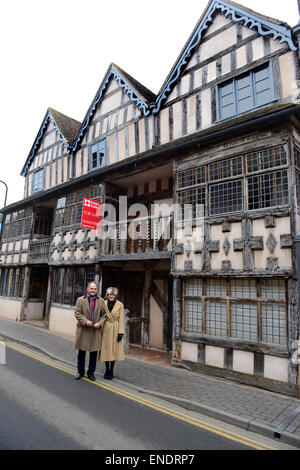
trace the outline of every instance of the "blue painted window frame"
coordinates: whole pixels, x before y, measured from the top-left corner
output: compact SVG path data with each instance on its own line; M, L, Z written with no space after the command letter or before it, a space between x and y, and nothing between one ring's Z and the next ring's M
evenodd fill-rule
M217 121L222 121L263 106L276 100L274 82L273 66L272 61L255 68L248 72L238 75L232 79L216 85L217 115ZM266 70L268 74L267 79L268 77L269 86L267 90L269 94L269 98L261 101L259 101L259 95L258 82L256 79L259 73ZM230 88L231 85L232 91L232 102L233 112L226 116L222 110L222 97L221 93L226 87ZM248 88L250 93L248 97L251 103L245 110L241 109L239 104L242 100L242 97L239 101L238 96L242 94L242 88L238 88L239 84L243 81L248 79L249 83ZM227 96L231 94L229 92ZM224 94L223 98L225 98Z
M32 193L35 193L43 190L44 188L44 174L45 176L44 168L41 168L33 173L32 184Z
M96 142L89 147L89 171L93 171L97 169L101 168L107 165L107 147L106 140L105 138Z

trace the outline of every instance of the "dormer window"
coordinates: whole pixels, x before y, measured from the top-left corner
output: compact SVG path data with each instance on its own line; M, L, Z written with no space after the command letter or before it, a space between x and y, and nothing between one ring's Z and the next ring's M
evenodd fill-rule
M100 168L106 165L106 141L107 140L103 139L102 140L92 145L91 145L90 149L89 160L89 171L92 171L98 168Z

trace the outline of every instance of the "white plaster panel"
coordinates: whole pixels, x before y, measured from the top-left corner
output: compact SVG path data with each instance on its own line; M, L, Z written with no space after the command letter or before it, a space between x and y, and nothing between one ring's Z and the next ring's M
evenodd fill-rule
M128 126L128 132L129 150L129 156L135 155L136 151L135 146L135 126L132 124Z
M176 229L176 237L177 243L182 243L184 246L184 254L177 254L175 259L176 265L176 269L183 270L185 261L193 261L193 269L200 270L202 267L202 253L195 253L194 251L196 244L201 244L203 241L203 228L200 224L199 226L193 229L192 235L187 236L183 229ZM190 257L187 255L186 250L189 242L191 249Z
M286 54L282 55L279 59L282 87L283 99L291 96L296 97L298 93L298 88L296 80L294 57L293 51Z
M82 254L82 252L80 248L76 248L76 250L74 252L74 258L78 260L79 259L81 258Z
M149 334L149 345L153 347L162 348L163 346L163 315L160 309L152 295L150 298L150 311Z
M81 150L78 150L75 155L75 163L76 161L75 170L76 176L80 176L81 174Z
M65 244L69 244L72 240L72 236L71 232L68 231L68 233L67 231L64 237L64 241L67 243Z
M217 14L214 18L213 23L210 25L205 34L204 37L213 33L232 22L231 21L231 20L227 18L222 14Z
M107 94L117 89L118 87L119 89L119 85L116 79L112 78L110 82L108 86L107 85L106 94Z
M44 303L42 302L30 302L29 300L27 308L26 320L41 320L43 317L43 311Z
M278 257L278 264L280 268L292 268L292 258L291 249L286 248L281 250L280 245L280 234L291 234L290 217L276 217L276 227L270 228L265 228L264 223L264 219L257 219L253 220L253 236L262 236L264 241L264 250L254 250L254 256L255 268L266 269L267 257ZM270 252L266 244L269 236L272 233L276 239L277 243L276 247L273 253Z
M45 169L45 189L48 189L50 186L50 166L47 166Z
M61 334L74 339L76 328L77 322L74 316L74 307L67 308L61 308L52 306L50 311L49 326L49 331L53 331L55 333Z
M268 355L264 355L264 377L267 378L287 383L288 381L288 359L276 357Z
M68 260L70 257L70 253L69 249L65 249L62 253L62 256L63 260Z
M183 95L189 92L190 88L190 74L186 74L188 75L183 76L181 80L181 95Z
M145 132L145 124L144 119L140 119L138 123L139 131L139 144L140 152L144 152L146 149Z
M210 346L206 345L205 350L205 361L206 365L214 366L215 367L224 368L224 348L216 347L214 346Z
M281 43L277 40L272 39L274 38L270 38L270 45L271 53L275 52L281 49L286 47L286 43L280 44Z
M94 259L97 255L97 248L95 246L91 246L88 251L88 256L90 259Z
M216 61L212 61L214 62L210 62L207 67L207 81L208 83L216 79Z
M121 105L121 101L122 93L121 91L117 93L107 98L106 98L102 101L100 111L101 115L105 114L111 111L116 108L117 108Z
M239 68L247 64L246 49L246 47L244 46L238 49L237 48L236 56L236 60L237 68Z
M195 70L194 75L194 89L199 88L202 84L202 67L201 69Z
M88 154L89 150L87 146L85 149L84 147L83 154L83 172L84 174L88 172Z
M56 261L57 259L58 261L59 255L57 249L54 249L52 253L52 260Z
M181 344L181 359L193 362L198 362L198 344L197 344L186 342L183 341Z
M200 45L200 60L201 62L219 53L220 49L220 44L222 44L222 49L224 50L228 48L236 43L236 25L224 31L219 33L217 37L214 37Z
M187 129L188 133L192 133L196 131L196 97L197 96L193 95L191 97L187 99L187 117L188 115L187 122Z
M212 123L211 106L211 90L209 87L208 89L203 91L201 94L201 109L202 123L202 127L205 128L209 127Z
M227 73L231 72L231 56L232 55L228 54L224 56L223 56L221 60L222 70L222 75L229 74Z
M246 27L242 26L242 38L244 39L254 34L254 31Z
M173 108L173 138L175 139L182 136L182 104L180 100L179 102L175 103L172 108Z
M178 86L175 86L174 88L168 96L168 100L167 98L166 102L167 103L178 97Z
M96 238L96 230L90 230L89 233L89 237L90 241L94 241Z
M28 249L29 245L29 239L25 239L25 240L23 239L22 249Z
M252 41L253 62L254 61L257 60L260 58L264 57L264 46L263 39L264 38L260 37Z
M175 265L177 270L183 270L184 268L184 264L185 256L182 254L178 254L177 256L176 254L175 261Z
M9 319L15 321L16 319L19 320L20 318L21 304L21 300L14 300L2 298L0 298L0 317Z
M195 52L192 56L188 63L187 67L185 68L188 69L189 69L196 65L198 63L198 59L197 52Z
M60 243L61 235L58 233L56 233L56 234L53 238L52 240L55 246L58 245L59 241Z
M250 374L254 374L254 354L250 352L242 351L238 350L234 350L233 353L233 370L238 372Z
M231 232L222 232L222 225L215 225L211 226L211 240L219 240L220 244L220 253L211 253L211 265L212 269L217 269L217 270L222 268L222 261L231 261L232 269L243 269L243 257L242 252L235 252L233 249L233 240L242 238L242 226L240 222L231 223ZM223 245L226 239L227 238L231 246L227 256L226 255L223 249Z
M75 234L75 238L77 243L81 243L84 239L84 231L82 230L77 230L79 231Z
M121 160L125 159L126 157L125 137L125 133L124 129L121 129L118 133L119 151L118 159ZM140 142L141 140L141 134L140 136Z
M161 124L160 129L161 129L160 134L161 145L169 141L169 110L167 109L163 109L160 113L160 120Z

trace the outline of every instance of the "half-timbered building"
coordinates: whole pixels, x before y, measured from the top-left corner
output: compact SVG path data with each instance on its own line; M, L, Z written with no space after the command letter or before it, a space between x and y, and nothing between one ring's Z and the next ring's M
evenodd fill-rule
M157 95L153 93L116 65L110 64L82 124L52 109L48 109L22 170L25 181L23 199L3 208L3 225L0 257L0 314L17 320L44 319L49 330L72 335L75 325L73 311L74 303L90 280L96 280L102 293L112 284L119 288L121 298L129 312L130 344L172 352L173 364L294 395L299 395L298 365L293 353L299 338L299 315L296 234L299 229L300 179L299 76L299 28L265 16L228 0L211 0L181 52ZM104 205L101 229L97 231L81 228L82 203L85 197L101 201Z

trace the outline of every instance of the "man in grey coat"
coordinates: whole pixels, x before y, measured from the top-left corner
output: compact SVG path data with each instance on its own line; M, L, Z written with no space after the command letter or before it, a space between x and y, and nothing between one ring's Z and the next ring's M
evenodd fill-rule
M101 348L102 332L102 327L106 319L105 314L105 310L104 299L103 299L97 295L97 284L94 282L90 282L87 287L87 294L78 298L76 302L74 315L77 320L77 324L74 349L78 349L77 367L78 373L74 380L80 380L85 374L85 362L86 352L89 352L89 365L87 375L90 380L95 381L95 377L94 375L96 367L98 353Z

